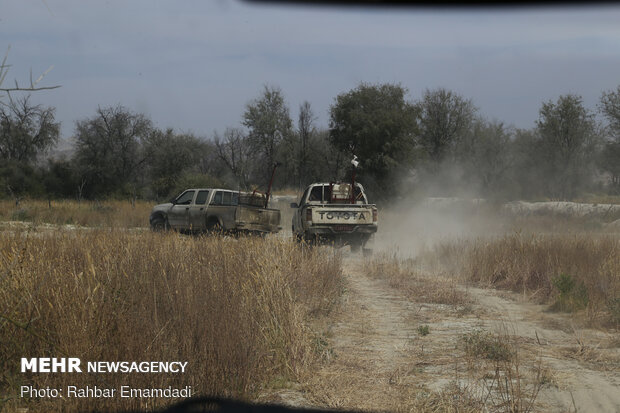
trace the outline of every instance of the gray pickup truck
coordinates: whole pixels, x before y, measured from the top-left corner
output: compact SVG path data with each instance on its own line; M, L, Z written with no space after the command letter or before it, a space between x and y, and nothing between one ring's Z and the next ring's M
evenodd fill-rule
M274 233L280 231L280 211L276 209L265 208L265 195L258 193L248 193L224 189L209 188L205 189L187 189L168 203L158 205L153 208L150 217L150 225L153 230L175 229L180 231L195 232L255 233L257 234Z
M350 245L352 252L357 252L361 247L365 256L372 253L371 245L378 227L378 214L376 205L368 203L367 197L361 184L339 183L316 183L309 186L302 195L299 203L294 203L290 205L295 211L292 221L292 232L298 241L304 240L311 243L328 243L338 246Z

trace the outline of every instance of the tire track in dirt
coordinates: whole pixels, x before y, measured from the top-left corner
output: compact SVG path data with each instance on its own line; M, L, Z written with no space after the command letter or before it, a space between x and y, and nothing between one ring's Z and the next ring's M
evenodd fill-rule
M597 330L576 328L570 315L546 312L546 307L525 301L515 294L504 293L512 299L501 298L495 290L472 288L468 291L474 296L480 306L487 309L491 320L497 320L509 326L520 339L524 348L530 356L538 355L557 379L557 385L544 387L539 394L540 401L556 411L601 412L620 412L620 352L617 335Z
M330 408L397 411L398 407L408 405L407 401L417 386L410 372L416 368L411 357L412 343L417 333L410 320L416 313L415 305L385 286L383 281L368 278L364 273L361 260L344 259L344 274L346 282L346 289L341 307L334 316L335 322L331 327L327 337L332 353L331 360L312 377L306 387L310 399L318 405Z
M545 306L532 303L519 294L483 288L460 287L471 299L471 304L460 306L424 302L391 287L386 279L369 277L366 273L363 260L346 257L342 262L346 288L339 308L329 317L330 325L324 333L329 349L327 360L315 373L296 388L280 393L280 402L295 406L395 412L424 411L443 403L455 403L455 386L480 394L488 391L484 383L485 370L476 365L484 361L464 357L462 337L477 330L508 334L518 346L525 399L533 387L536 376L532 371L540 364L544 369L545 381L538 395L535 411L556 412L620 412L620 339L616 333L575 327L570 314L548 313ZM418 333L418 326L428 325L430 333L424 337Z

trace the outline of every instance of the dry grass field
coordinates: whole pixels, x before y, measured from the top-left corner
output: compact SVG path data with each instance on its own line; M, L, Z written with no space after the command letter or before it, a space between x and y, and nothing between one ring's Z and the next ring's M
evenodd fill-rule
M538 213L508 216L497 213L492 207L445 209L428 208L392 210L380 213L381 223L375 256L366 260L348 256L344 262L345 293L331 325L322 331L332 356L304 387L306 398L311 404L339 409L405 412L620 412L620 344L619 323L620 277L620 236L598 216L575 217L565 214Z
M140 200L133 202L127 200L123 201L108 200L104 201L85 201L79 202L72 200L54 200L50 201L25 199L20 201L19 206L10 200L0 200L0 221L23 221L35 224L46 224L98 227L115 227L124 228L149 227L149 215L154 203Z
M374 258L366 259L327 247L309 248L292 243L284 220L282 235L264 238L196 237L146 231L151 204L122 202L87 203L22 201L21 205L3 204L0 220L26 220L26 224L3 224L0 234L0 374L0 408L12 413L23 406L32 411L72 411L141 409L150 410L172 402L168 399L32 399L19 397L18 387L25 383L41 388L81 385L117 387L125 383L138 388L191 386L197 394L226 395L252 401L284 403L293 406L395 412L615 412L620 410L620 246L618 232L597 217L576 217L538 213L506 217L484 208L457 212L396 210L380 212L380 231ZM16 363L21 356L79 357L83 360L178 360L189 362L186 374L21 374ZM275 200L282 209L288 205L288 197Z
M348 257L344 262L346 292L332 324L322 332L332 356L305 385L306 398L316 405L339 409L401 412L616 412L620 407L620 336L613 301L618 298L618 238L583 234L579 236L531 237L508 236L496 239L440 243L417 259L403 259L392 253L382 253L369 260ZM526 279L532 272L544 274L539 284L525 282L505 283L505 278L494 281L492 269L502 268L516 279ZM569 278L560 274L582 274Z
M457 278L489 287L505 289L524 294L536 302L550 304L552 310L580 313L589 322L603 327L620 328L620 239L617 235L583 232L570 234L511 234L499 237L445 242L437 245L430 251L417 258L420 263Z
M340 257L329 250L308 250L278 239L184 237L176 234L133 233L109 229L89 231L60 231L50 234L23 232L0 232L0 404L7 412L26 406L32 411L64 411L150 409L172 402L168 399L36 399L20 398L18 391L21 384L32 384L35 388L77 386L117 387L123 384L143 388L191 385L196 394L223 395L252 399L271 387L293 380L309 368L317 354L307 320L318 314L328 312L340 294ZM21 356L34 357L78 357L84 361L185 361L189 362L186 374L20 374L18 364Z

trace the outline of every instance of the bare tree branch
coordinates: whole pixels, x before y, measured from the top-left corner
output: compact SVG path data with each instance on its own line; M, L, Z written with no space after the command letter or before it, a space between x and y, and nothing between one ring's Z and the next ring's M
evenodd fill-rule
M17 80L15 80L15 87L8 88L4 88L0 87L0 92L11 93L9 92L26 91L36 91L57 89L62 86L58 85L54 86L37 86L43 79L53 68L53 65L46 70L35 80L33 80L32 71L30 73L30 85L26 87L23 87L18 84ZM10 46L9 46L0 65L0 86L2 85L6 77L11 66L6 63L7 62L8 54L10 50Z
M8 88L0 88L0 91L4 92L25 91L36 91L47 90L56 89L62 87L59 85L57 86L44 87L32 88L24 88L20 87Z

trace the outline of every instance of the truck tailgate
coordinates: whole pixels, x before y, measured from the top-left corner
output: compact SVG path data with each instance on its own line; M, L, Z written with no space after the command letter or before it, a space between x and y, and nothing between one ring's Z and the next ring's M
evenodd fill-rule
M360 225L373 223L373 218L372 207L368 205L352 206L354 205L336 205L332 206L312 207L312 220L313 224L351 224Z
M276 209L267 209L240 205L237 209L235 218L238 228L242 230L268 232L278 232L280 228L280 211Z

